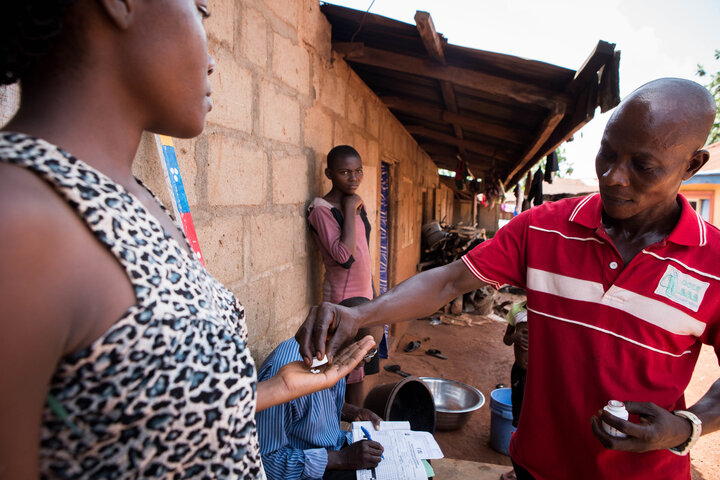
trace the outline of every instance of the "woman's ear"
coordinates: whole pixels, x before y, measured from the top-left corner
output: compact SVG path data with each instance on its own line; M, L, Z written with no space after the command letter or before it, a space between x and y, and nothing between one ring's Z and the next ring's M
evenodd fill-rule
M121 30L124 30L128 28L132 20L133 14L135 13L136 1L134 0L97 0L102 9L105 13L110 21L112 23Z
M331 180L332 180L329 167L324 170L325 177Z
M709 151L702 149L696 151L691 158L688 164L688 166L683 176L683 180L688 180L699 171L701 167L705 165L709 159Z

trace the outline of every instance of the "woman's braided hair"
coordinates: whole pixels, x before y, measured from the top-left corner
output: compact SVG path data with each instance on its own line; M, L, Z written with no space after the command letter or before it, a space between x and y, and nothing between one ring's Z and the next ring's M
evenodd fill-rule
M0 84L11 84L24 77L34 67L36 60L51 52L63 30L64 19L68 10L76 0L12 0L5 3L0 20Z

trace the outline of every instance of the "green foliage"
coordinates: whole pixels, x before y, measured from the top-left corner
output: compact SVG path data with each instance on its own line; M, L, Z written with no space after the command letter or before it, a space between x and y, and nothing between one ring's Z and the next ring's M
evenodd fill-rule
M555 177L562 178L568 177L574 172L573 162L568 159L566 155L565 148L561 147L562 148L555 149L558 157L558 163L559 171L555 172ZM546 157L542 157L540 161L531 168L532 176L538 169L542 168L544 172L546 161Z
M558 160L559 170L556 174L557 177L564 178L570 176L574 170L572 161L568 160L566 153L564 148L557 148L556 152L558 156Z
M720 107L720 70L712 74L708 74L703 65L698 64L696 74L699 77L703 78L707 77L708 81L704 86L713 94L717 106ZM708 145L720 141L720 108L716 114L716 117L714 123L707 141ZM714 57L716 61L720 60L720 49L716 49L714 52Z

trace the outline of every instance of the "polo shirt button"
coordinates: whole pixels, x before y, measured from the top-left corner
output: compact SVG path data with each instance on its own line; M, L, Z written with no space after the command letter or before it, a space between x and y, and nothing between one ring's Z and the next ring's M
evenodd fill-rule
M618 265L618 263L614 261L612 262L610 262L609 267L613 270L617 269Z

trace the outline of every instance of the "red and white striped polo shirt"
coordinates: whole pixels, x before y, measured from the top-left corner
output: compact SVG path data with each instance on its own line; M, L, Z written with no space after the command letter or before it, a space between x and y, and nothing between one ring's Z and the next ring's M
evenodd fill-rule
M528 324L530 340L528 375L519 428L513 436L510 449L513 459L539 479L690 479L690 460L665 450L639 454L606 450L591 432L590 418L611 399L653 402L669 410L685 408L684 392L695 366L701 343L712 344L720 354L720 231L703 221L680 194L677 198L683 209L677 225L666 239L644 249L626 266L601 224L602 203L599 194L545 204L520 214L490 240L481 244L462 259L471 271L480 279L498 288L506 283L527 289Z

